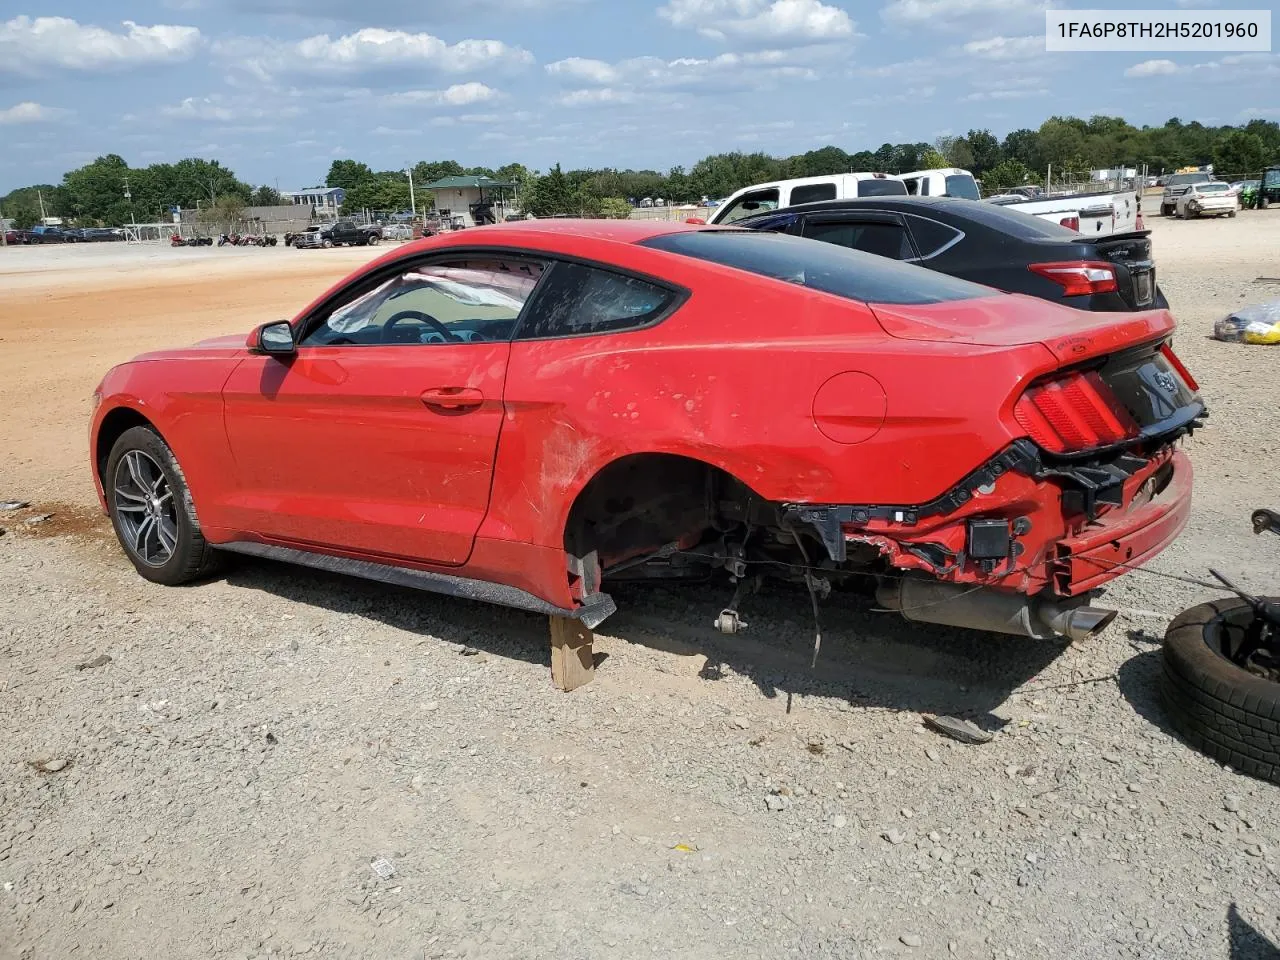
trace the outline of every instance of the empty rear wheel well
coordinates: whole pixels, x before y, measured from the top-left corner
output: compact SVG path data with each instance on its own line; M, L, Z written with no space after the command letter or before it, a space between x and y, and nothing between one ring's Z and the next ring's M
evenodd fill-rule
M146 417L134 410L126 407L118 407L106 414L99 428L94 456L94 462L99 479L105 483L106 465L112 449L121 435L128 430L137 426L155 427Z
M571 557L585 557L594 552L602 569L677 542L685 549L697 543L706 533L745 518L752 491L726 471L701 461L680 455L651 453L626 456L603 467L576 496L565 527L564 548Z

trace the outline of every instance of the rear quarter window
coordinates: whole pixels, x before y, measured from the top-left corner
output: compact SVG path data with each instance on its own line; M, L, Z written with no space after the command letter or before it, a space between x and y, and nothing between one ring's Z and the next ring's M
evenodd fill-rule
M675 291L639 278L579 263L558 262L538 291L528 316L521 322L516 339L523 340L603 334L637 329L652 325L665 317L679 297Z
M819 241L771 233L714 229L668 234L642 241L642 245L676 254L707 261L857 301L890 304L926 304L963 300L995 295L991 289L918 267Z
M961 231L931 219L914 215L908 215L907 222L912 235L918 248L921 259L927 259L936 255L963 235Z

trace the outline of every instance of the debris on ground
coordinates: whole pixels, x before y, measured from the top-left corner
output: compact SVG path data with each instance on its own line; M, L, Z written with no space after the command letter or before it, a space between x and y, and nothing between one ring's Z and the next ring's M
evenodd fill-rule
M48 513L44 514L40 514L29 518L24 521L25 524L30 525L36 525L44 523L52 519L54 514Z
M982 729L971 721L948 716L924 716L924 722L926 726L955 740L972 745L979 745L991 742L993 735L989 732Z
M1280 344L1280 299L1264 303L1244 307L1215 322L1214 327L1214 338L1226 342L1239 342L1249 344Z
M75 669L79 671L94 669L104 666L112 662L112 657L106 654L102 654L94 658L85 662L76 664Z
M385 880L389 879L396 874L396 869L393 863L389 860L383 857L379 857L370 862L370 867L374 874L380 879Z
M33 761L31 765L39 772L44 773L54 773L62 771L69 766L70 761L64 758L56 758L48 760Z
M24 509L30 506L28 501L9 500L5 501L0 501L0 511L14 511Z

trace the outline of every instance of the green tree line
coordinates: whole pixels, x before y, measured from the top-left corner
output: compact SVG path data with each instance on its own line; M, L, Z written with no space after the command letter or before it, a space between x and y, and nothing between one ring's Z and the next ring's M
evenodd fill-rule
M558 164L543 174L515 162L496 168L463 166L455 161L420 161L411 168L415 188L447 176L484 175L515 183L523 208L537 215L621 216L623 200L652 197L680 203L722 197L754 182L855 171L905 172L939 166L958 166L975 172L989 192L1028 182L1041 182L1050 165L1058 175L1083 177L1090 169L1146 165L1152 175L1212 163L1220 176L1255 177L1265 165L1280 163L1280 123L1258 119L1239 126L1213 126L1171 118L1160 126L1135 127L1121 118L1053 116L1034 129L1017 129L1000 138L984 128L930 142L883 144L878 149L850 152L833 145L786 157L730 151L705 157L687 169L679 165L666 171L622 169L562 169ZM252 188L216 161L194 158L133 169L114 153L65 174L61 184L20 188L0 199L4 215L29 220L39 215L38 190L48 215L112 224L161 219L172 204L187 208L232 196L244 203L264 204L278 201L278 193L267 187ZM345 189L347 210L406 211L410 205L410 181L404 170L377 171L356 159L333 161L324 184ZM418 190L415 197L418 210L431 209L431 194Z

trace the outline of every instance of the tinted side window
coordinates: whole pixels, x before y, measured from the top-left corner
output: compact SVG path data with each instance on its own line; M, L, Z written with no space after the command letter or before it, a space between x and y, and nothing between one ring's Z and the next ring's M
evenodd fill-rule
M960 231L931 219L910 215L907 220L921 258L927 259L937 254L946 246L962 235Z
M710 262L862 302L892 304L929 304L992 296L991 289L932 271L826 243L774 233L712 229L667 234L642 241L641 245Z
M559 262L553 268L517 335L520 340L611 333L643 327L660 320L677 297L671 290L640 279L577 263Z
M916 257L905 228L899 224L872 222L852 222L847 220L811 221L806 225L804 236L891 259L903 260Z
M790 205L798 205L806 203L837 199L837 192L835 183L826 183L824 184L812 184L799 186L792 189L790 196Z
M875 196L906 195L907 191L905 185L902 180L885 178L885 179L874 178L857 181L857 195L860 197Z

